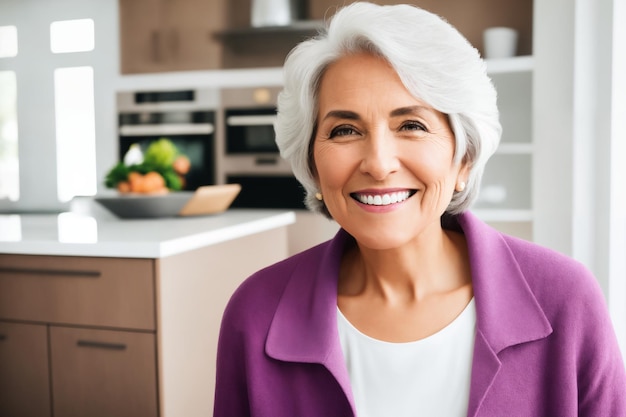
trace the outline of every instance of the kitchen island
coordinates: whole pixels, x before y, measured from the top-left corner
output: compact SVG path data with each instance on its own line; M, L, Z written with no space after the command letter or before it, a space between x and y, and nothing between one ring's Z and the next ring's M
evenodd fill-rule
M217 339L223 310L232 292L251 273L288 256L287 227L296 220L291 211L233 209L217 215L182 218L122 220L102 212L95 216L74 212L56 214L0 215L0 375L0 415L58 416L206 416L212 414Z

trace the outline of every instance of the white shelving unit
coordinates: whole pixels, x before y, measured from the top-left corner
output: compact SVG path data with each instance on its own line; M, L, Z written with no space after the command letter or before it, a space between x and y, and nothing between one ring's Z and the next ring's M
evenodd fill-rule
M498 92L498 103L503 131L501 142L496 153L487 164L481 186L481 192L472 210L481 218L503 232L532 240L533 205L532 200L532 166L534 149L532 135L532 89L534 62L532 55L503 59L486 60L487 70L493 81Z

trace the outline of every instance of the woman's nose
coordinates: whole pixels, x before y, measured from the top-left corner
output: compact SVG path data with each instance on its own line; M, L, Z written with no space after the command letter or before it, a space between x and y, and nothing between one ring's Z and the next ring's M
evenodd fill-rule
M377 180L383 180L390 174L397 171L400 167L400 163L397 152L397 148L392 135L385 132L378 131L368 135L367 139L363 143L364 146L362 159L360 167L362 172L368 174Z

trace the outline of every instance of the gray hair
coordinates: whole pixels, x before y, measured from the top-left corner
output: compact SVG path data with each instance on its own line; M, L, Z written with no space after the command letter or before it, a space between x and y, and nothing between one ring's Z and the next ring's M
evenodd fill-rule
M296 46L288 55L284 67L284 87L278 97L278 114L275 126L276 140L282 156L290 163L295 176L306 190L305 204L311 210L330 216L323 203L314 197L318 190L312 153L312 142L315 135L318 107L317 98L320 81L327 67L343 56L361 52L366 52L383 58L394 68L409 93L447 115L455 138L455 163L466 162L470 167L466 186L463 191L455 192L446 211L455 215L467 209L477 197L485 164L497 148L502 130L499 120L496 91L486 71L486 65L475 48L453 27L437 15L411 5L382 6L358 1L339 10L319 35Z

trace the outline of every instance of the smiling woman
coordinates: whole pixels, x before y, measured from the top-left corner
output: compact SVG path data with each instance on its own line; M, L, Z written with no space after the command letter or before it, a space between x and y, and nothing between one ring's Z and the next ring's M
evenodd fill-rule
M550 250L496 231L470 213L486 162L495 151L501 135L495 89L476 50L450 24L423 9L407 5L383 6L357 2L338 11L322 34L297 46L285 61L285 87L279 96L276 132L278 146L306 190L308 207L335 220L341 227L335 238L254 274L233 295L223 317L218 353L215 416L352 416L367 417L452 416L493 417L507 415L553 417L626 415L626 372L600 288L590 272L574 260Z
M313 168L323 198L323 202L331 217L363 245L376 248L395 247L419 236L426 241L432 241L440 222L440 218L450 202L454 192L467 182L468 171L465 163L455 161L455 139L446 115L434 109L408 92L391 66L383 58L361 53L340 58L327 68L320 84L318 95L319 108L316 133L313 142Z

